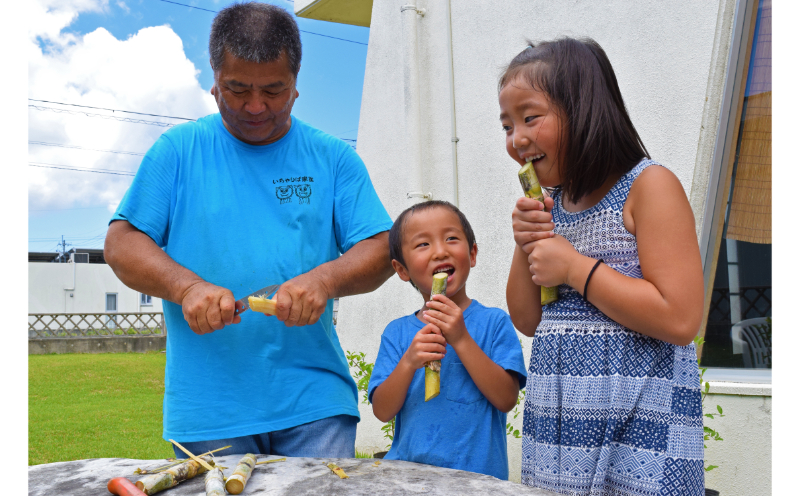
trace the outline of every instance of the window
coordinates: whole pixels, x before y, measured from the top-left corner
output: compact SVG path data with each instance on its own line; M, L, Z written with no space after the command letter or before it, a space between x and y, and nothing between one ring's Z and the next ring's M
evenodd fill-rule
M140 305L143 306L151 306L152 304L152 297L141 292L140 297Z
M771 0L754 0L744 7L741 34L741 47L734 43L733 49L739 51L738 59L733 57L729 68L730 108L726 128L720 127L722 153L715 165L718 169L718 182L712 186L717 188L711 211L707 210L706 225L703 236L707 250L704 266L707 286L706 299L705 343L701 353L701 365L711 367L771 369L772 332L771 283L772 256L771 215Z
M108 313L113 313L117 312L117 293L106 293L105 312ZM106 315L106 326L110 328L116 328L116 317L111 315Z

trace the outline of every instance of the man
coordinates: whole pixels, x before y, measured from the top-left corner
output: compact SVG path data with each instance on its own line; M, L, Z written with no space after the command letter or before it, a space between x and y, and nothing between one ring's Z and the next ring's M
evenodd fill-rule
M362 161L349 146L291 116L301 56L300 32L291 16L279 7L251 2L222 9L213 22L209 46L214 82L212 91L221 112L166 131L147 153L132 184L110 222L105 247L106 260L126 286L163 299L168 331L163 438L176 440L195 454L232 444L228 453L256 453L319 457L353 457L358 410L357 391L332 323L332 298L373 291L391 275L387 239L391 221L377 197ZM236 300L271 283L283 283L277 294L277 315L273 318L252 311L235 316Z

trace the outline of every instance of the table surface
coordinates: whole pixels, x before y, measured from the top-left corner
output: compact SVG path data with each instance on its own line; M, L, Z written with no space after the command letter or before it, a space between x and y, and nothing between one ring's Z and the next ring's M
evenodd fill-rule
M448 495L551 496L557 494L480 474L403 461L347 458L335 459L288 457L286 461L260 465L256 467L242 494L299 496L306 495L347 495L382 496L416 494L435 495ZM108 495L107 482L114 477L126 477L134 483L145 475L134 475L134 470L153 468L169 463L164 460L143 460L112 458L101 458L29 466L28 471L29 496ZM170 496L190 495L205 496L204 473L159 494ZM226 476L231 475L242 454L216 457L216 464L226 467L223 471ZM349 479L341 479L325 466L330 462L335 463L349 475ZM258 461L281 458L277 456L259 456Z

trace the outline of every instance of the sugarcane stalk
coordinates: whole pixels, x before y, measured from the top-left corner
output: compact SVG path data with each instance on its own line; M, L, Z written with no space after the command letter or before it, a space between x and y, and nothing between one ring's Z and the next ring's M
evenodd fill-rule
M526 197L534 199L544 203L544 197L541 186L536 175L532 162L529 159L526 164L519 170L518 175L522 188ZM557 301L558 297L558 287L546 287L542 286L540 289L541 293L541 306Z
M176 465L183 463L186 461L182 459L180 460L175 460L171 462L166 465L150 469L145 469L137 468L134 472L135 475L144 474L150 474L164 471L164 470ZM232 447L229 445L224 447L209 451L196 456L202 457L206 455L214 453Z
M335 474L341 479L345 479L350 477L344 472L344 470L335 464L333 463L328 463L326 466Z
M225 484L222 471L216 467L211 471L206 473L205 482L205 486L206 496L225 496Z
M283 462L287 460L288 459L284 457L284 458L275 459L267 460L260 461L255 464L258 465L273 463L278 462Z
M185 462L170 468L162 472L144 477L135 483L137 487L147 495L151 495L172 487L199 474L207 471L206 468L196 461L192 460L188 460ZM208 465L214 465L214 461L209 455L201 458Z
M276 303L277 303L275 299L269 299L264 296L258 297L251 296L247 298L251 309L254 311L271 315L276 315Z
M256 464L256 455L248 453L241 458L234 472L227 480L225 487L229 494L237 495L243 492L246 484L249 479Z
M440 382L441 360L436 360L425 363L425 402L438 396L440 392ZM447 281L448 273L441 272L433 275L433 279L431 291L431 299L435 294L446 295L447 287Z

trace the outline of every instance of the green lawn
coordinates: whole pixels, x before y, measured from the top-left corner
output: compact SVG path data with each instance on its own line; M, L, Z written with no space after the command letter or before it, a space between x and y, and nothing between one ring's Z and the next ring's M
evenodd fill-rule
M37 355L29 355L29 400L28 465L92 458L119 457L138 459L160 459L174 456L171 445L162 439L162 404L164 389L165 353L150 353Z

